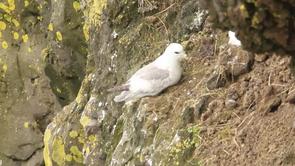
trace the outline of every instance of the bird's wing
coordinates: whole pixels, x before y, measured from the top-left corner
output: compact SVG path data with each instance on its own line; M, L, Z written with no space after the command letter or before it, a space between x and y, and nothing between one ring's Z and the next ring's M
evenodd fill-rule
M146 66L145 66L137 71L132 77L134 78L138 78L149 81L150 80L164 80L169 77L169 71L167 70L161 69L155 66L155 65L150 64Z

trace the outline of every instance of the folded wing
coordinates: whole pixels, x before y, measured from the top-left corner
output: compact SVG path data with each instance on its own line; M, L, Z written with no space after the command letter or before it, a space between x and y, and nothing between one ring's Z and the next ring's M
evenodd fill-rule
M169 72L170 71L161 69L155 66L150 64L150 65L145 66L136 72L128 81L129 85L129 89L125 91L124 91L119 95L115 97L114 101L118 102L127 101L139 98L146 96L150 96L155 95L162 91L163 89L167 87L167 83L169 80Z

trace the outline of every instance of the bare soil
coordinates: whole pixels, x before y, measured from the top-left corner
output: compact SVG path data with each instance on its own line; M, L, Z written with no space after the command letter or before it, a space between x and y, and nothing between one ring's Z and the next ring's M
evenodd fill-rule
M195 69L196 70L186 74L186 78L191 78L191 80L185 82L183 87L190 90L188 97L197 98L199 102L206 97L202 109L199 108L200 102L195 104L194 108L201 114L197 116L194 122L201 125L200 143L195 150L193 158L197 158L201 160L202 165L295 165L295 144L294 140L295 132L295 107L294 103L295 89L295 80L290 68L291 58L287 56L272 54L265 54L255 55L234 47L224 45L214 49L207 47L206 55L194 55L192 50L193 57L186 67ZM218 76L212 81L217 85L211 90L209 90L208 83L213 74ZM200 53L200 49L196 52Z

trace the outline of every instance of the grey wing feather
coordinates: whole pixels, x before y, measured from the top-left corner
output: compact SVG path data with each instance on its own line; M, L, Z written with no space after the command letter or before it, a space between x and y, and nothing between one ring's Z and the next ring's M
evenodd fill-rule
M170 71L161 69L151 64L146 66L145 66L137 71L131 78L135 77L140 78L146 80L151 80L149 81L157 80L161 82L169 77L169 72ZM135 98L140 96L144 96L143 94L131 93L131 92L127 90L122 92L120 94L114 98L114 101L117 102L128 101ZM126 85L128 85L128 81Z
M114 100L115 102L119 102L128 101L134 99L136 96L137 95L129 92L131 91L124 91L119 94L120 95L115 96Z
M143 78L141 79L148 80L163 80L169 77L169 71L167 70L161 69L151 64L146 66L145 66L136 72L133 76L136 77Z
M122 93L117 96L115 96L114 101L117 102L121 102L126 100L129 93L129 91L123 91Z

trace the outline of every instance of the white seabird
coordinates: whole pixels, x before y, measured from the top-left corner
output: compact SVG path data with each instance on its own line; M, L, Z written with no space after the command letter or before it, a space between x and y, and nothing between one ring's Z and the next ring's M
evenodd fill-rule
M171 43L166 49L162 55L148 65L144 66L135 73L131 77L125 84L109 89L109 91L123 91L119 95L114 98L114 102L119 102L135 100L147 96L154 96L158 94L166 88L175 84L180 80L182 73L181 61L186 58L186 54L184 50L183 46L177 43Z
M229 39L228 44L233 45L240 47L241 45L241 41L236 37L235 32L231 31L228 31L228 35Z

